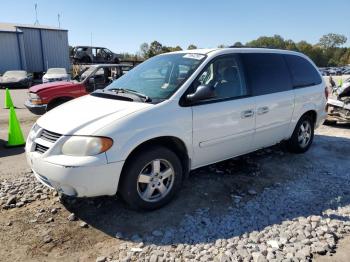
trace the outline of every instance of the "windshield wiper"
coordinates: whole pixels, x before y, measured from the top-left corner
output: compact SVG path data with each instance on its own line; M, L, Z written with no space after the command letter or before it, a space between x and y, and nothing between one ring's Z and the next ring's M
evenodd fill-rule
M153 100L150 97L144 94L138 92L134 90L125 88L112 88L108 90L112 91L116 91L117 93L119 92L130 93L135 95L139 97L144 99L146 103L147 102L151 102Z

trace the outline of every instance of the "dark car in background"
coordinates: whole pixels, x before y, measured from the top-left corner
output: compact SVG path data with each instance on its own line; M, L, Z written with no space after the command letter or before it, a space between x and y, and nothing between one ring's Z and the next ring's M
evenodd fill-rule
M104 47L79 46L77 46L72 49L71 54L71 58L73 63L83 63L87 64L92 63L113 63L118 64L119 62L120 55L114 53L108 49Z
M32 76L27 73L26 71L22 70L15 70L11 71L7 71L1 76L0 77L0 87L7 88L29 88L32 84Z

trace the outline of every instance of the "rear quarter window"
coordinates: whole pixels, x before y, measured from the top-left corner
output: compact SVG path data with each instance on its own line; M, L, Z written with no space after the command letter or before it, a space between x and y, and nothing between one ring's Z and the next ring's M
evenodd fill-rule
M245 70L248 85L253 95L262 95L279 92L288 91L292 89L292 84L287 64L282 54L266 53L248 53L241 55Z
M295 88L316 85L317 85L323 82L319 74L314 66L306 59L300 56L294 55L285 55L286 60L291 73L293 85Z

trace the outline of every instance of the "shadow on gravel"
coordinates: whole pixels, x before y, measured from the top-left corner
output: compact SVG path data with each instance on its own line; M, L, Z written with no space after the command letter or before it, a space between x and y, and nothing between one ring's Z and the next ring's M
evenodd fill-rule
M342 129L350 129L350 123L324 123L323 125L329 126L333 128Z
M226 239L255 231L259 231L266 227L295 219L299 217L307 217L311 215L320 215L325 211L350 204L350 139L317 135L314 144L306 154L290 154L281 146L277 146L196 170L192 174L185 183L177 198L168 205L158 210L151 212L138 212L128 209L121 200L116 201L111 197L106 197L91 199L76 199L65 201L66 208L93 227L113 237L117 232L121 232L124 238L136 242L141 240L146 243L159 245L180 244L189 244L213 242L218 239ZM337 216L340 221L346 217ZM162 232L153 232L158 229Z
M6 143L7 142L1 139L0 140L0 158L10 156L21 154L25 151L23 146L19 147L7 148L5 147Z

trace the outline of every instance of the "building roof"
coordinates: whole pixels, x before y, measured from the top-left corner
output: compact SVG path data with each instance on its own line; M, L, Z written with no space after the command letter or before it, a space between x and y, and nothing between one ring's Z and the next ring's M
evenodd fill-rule
M28 28L41 29L52 30L67 31L67 29L57 28L58 27L53 27L42 25L36 25L24 24L6 23L0 22L0 31L11 32L21 32L20 28Z

